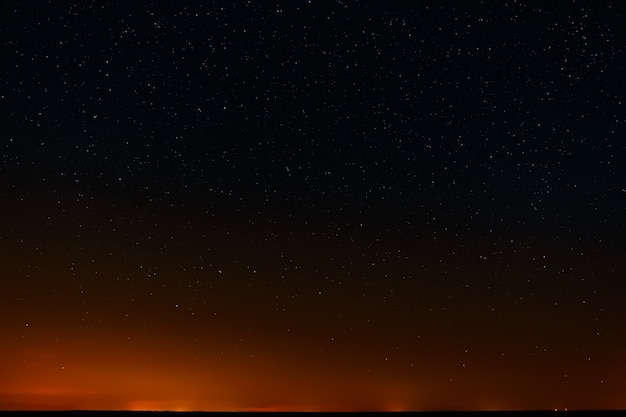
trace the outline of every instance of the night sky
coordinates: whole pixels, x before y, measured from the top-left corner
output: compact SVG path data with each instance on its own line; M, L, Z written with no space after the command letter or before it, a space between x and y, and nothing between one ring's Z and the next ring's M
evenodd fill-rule
M380 1L89 1L3 2L0 40L0 409L301 410L438 410L626 408L626 39L624 7L619 1L526 2Z

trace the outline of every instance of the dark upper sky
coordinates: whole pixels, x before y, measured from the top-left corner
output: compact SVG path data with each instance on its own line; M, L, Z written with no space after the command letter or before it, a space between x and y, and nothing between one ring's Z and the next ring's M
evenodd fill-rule
M372 1L204 2L56 2L5 4L0 69L0 324L2 330L0 408L298 409L341 410L532 408L623 408L626 285L624 208L626 204L626 99L624 10L619 2L386 2Z

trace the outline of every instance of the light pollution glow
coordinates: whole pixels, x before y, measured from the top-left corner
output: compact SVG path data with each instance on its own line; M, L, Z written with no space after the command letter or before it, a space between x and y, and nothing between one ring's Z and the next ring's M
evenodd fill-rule
M315 358L309 363L296 353L282 358L265 355L260 362L247 357L208 351L207 347L182 349L164 335L162 340L129 340L126 345L101 338L46 344L2 346L0 364L3 370L0 382L0 410L65 410L69 409L191 411L354 411L459 410L488 410L554 408L577 408L596 407L599 400L608 408L624 407L624 401L617 390L612 397L599 398L593 391L580 396L577 403L566 391L547 391L545 381L529 381L527 373L504 380L487 381L496 374L483 369L459 378L458 385L446 387L441 380L426 380L392 377L379 372L367 378L333 371L339 364L322 364ZM424 367L424 375L432 375L436 370ZM545 389L543 396L535 395Z

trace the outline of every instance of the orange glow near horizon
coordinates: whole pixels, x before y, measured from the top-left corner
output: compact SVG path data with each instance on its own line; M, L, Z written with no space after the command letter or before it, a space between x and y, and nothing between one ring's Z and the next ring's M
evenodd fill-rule
M501 392L493 391L498 382L489 385L478 379L473 384L470 379L453 389L447 388L442 381L425 382L418 379L398 381L380 374L369 378L333 372L316 362L298 362L296 357L286 357L282 364L268 356L256 364L247 358L208 352L203 349L176 350L174 341L157 343L148 339L125 346L109 341L94 339L79 342L41 346L2 348L1 366L4 371L0 384L0 410L64 410L73 409L183 411L378 411L524 409L524 392L518 389L531 381L503 382L510 385L509 400ZM575 402L566 403L564 398L552 404L547 397L527 408L561 407L584 408L591 394ZM604 400L607 408L624 406L615 395L611 402ZM559 391L552 394L564 397Z
M175 351L174 343L157 345L150 340L121 347L115 343L92 339L80 342L23 348L2 349L1 365L4 372L0 384L0 409L49 410L88 409L111 410L212 411L342 411L387 409L385 398L377 394L376 384L343 378L339 379L327 374L311 372L317 365L313 364L292 370L278 368L276 364L267 362L255 365L241 358L207 354L201 358L198 351ZM306 370L310 372L305 376L297 374Z
M626 82L625 26L620 2L440 1L283 1L276 5L259 1L90 1L84 2L16 2L4 8L0 86L0 410L317 412L626 410Z
M247 310L241 304L219 308L223 321L215 320L213 312L217 304L182 315L178 308L165 303L129 311L141 317L120 321L122 307L95 304L88 310L93 327L75 323L86 314L70 303L45 304L43 297L40 302L12 309L5 306L3 311L24 319L0 322L0 333L6 336L0 348L0 410L53 410L258 411L396 411L578 409L625 409L626 403L622 383L626 370L622 364L620 349L595 348L605 354L590 361L574 352L567 357L567 346L555 345L555 353L542 351L543 356L530 356L524 340L532 340L532 333L515 335L506 332L495 341L490 335L474 334L459 324L457 337L475 349L447 342L439 328L427 329L419 340L407 336L407 328L425 324L412 317L395 320L392 312L377 326L349 329L355 321L344 324L329 321L332 315L320 308L313 314L307 309L295 310L283 317L264 313L268 318L250 332L249 324L262 306L254 305ZM511 331L493 324L494 331ZM367 314L365 306L353 314ZM568 364L578 364L568 371ZM41 305L55 311L51 314Z

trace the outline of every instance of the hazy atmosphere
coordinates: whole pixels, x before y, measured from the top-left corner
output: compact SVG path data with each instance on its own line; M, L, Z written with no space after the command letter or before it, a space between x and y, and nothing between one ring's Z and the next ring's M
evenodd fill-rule
M626 408L626 303L626 224L626 100L624 8L622 2L294 1L279 2L243 1L64 1L4 3L0 40L0 409L253 410L347 411Z

